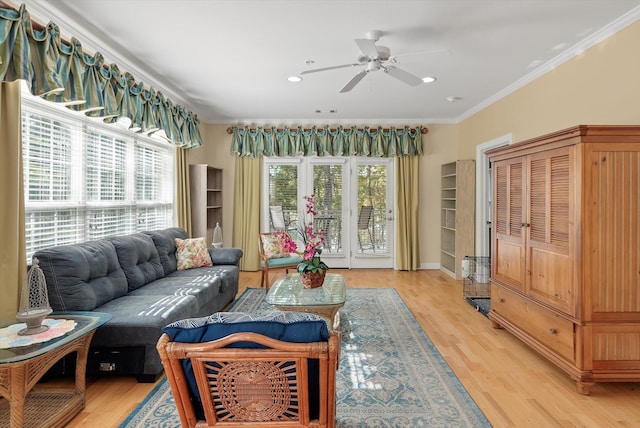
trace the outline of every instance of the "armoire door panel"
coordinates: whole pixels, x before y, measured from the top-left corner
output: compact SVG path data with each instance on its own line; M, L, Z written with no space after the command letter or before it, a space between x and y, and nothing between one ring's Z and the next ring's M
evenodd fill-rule
M528 197L529 202L528 225L526 238L527 258L526 292L541 301L570 315L575 315L575 284L572 277L575 261L571 253L570 240L573 236L571 215L573 211L571 193L573 176L572 153L570 146L528 155Z
M506 239L497 238L495 243L496 247L494 253L494 262L493 278L520 291L524 291L524 265L523 261L524 255L524 249L519 241L514 242Z
M560 310L570 315L574 315L575 299L572 285L572 271L571 267L572 261L566 252L563 254L556 251L552 251L542 248L530 247L530 251L528 255L530 262L530 270L528 273L528 288L527 293L539 300Z

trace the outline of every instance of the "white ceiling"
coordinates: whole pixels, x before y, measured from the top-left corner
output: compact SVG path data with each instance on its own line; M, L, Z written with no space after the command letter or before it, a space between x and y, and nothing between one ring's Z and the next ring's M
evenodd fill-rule
M23 0L32 17L41 22L52 21L59 25L64 38L77 37L87 52L101 51L108 63L117 63L121 71L130 71L138 81L159 90L197 114L202 121L211 123L290 124L328 123L371 124L413 124L457 122L544 73L640 18L640 0L425 0L419 1L299 0ZM363 67L345 68L304 75L301 83L289 83L287 77L309 69L357 62L360 51L353 39L363 38L370 29L384 32L377 44L389 47L398 60L396 66L420 77L435 76L436 82L412 87L380 71L368 74L351 92L338 92ZM447 97L458 97L453 103Z

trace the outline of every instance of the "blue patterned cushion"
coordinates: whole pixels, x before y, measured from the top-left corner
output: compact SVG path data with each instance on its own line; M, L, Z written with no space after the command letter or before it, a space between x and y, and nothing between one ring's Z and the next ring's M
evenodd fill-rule
M299 343L306 343L324 341L328 340L329 332L326 321L318 315L299 312L285 312L275 311L261 314L254 314L238 312L218 312L206 317L181 320L168 325L163 330L174 342L193 343L200 343L216 340L238 332L249 332L258 333L277 340ZM317 361L310 361L308 368L309 387L310 393L309 397L311 417L317 417L319 401L319 371ZM204 419L204 414L191 363L187 360L182 362L191 395L194 400L194 408L199 419ZM239 342L229 347L258 348L264 347L255 343Z
M255 332L282 341L301 343L324 341L328 340L329 334L328 328L325 320L317 315L303 312L288 312L274 311L269 313L255 314L236 312L218 312L206 317L181 320L168 325L162 330L170 336L171 341L189 343L198 343L216 340L237 332ZM234 344L234 347L262 347L255 344L239 344Z

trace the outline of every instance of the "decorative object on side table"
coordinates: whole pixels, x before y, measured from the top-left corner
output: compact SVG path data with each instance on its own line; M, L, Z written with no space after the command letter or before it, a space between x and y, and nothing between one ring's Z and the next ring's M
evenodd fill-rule
M52 309L49 304L46 282L44 275L39 266L39 262L37 258L33 258L32 262L32 266L28 273L22 288L19 309L19 311L16 316L16 321L26 323L26 328L19 331L18 335L31 335L44 332L50 328L46 325L43 325L43 321L48 315L52 313Z
M302 260L297 267L302 282L305 288L314 288L322 286L326 272L329 268L327 264L322 261L320 257L325 241L325 232L321 229L317 231L314 228L313 218L317 213L314 208L314 195L304 197L306 202L305 213L306 223L299 228L298 231L304 245L304 251L302 254ZM297 251L297 245L288 233L284 232L277 232L280 236L286 251L293 253Z

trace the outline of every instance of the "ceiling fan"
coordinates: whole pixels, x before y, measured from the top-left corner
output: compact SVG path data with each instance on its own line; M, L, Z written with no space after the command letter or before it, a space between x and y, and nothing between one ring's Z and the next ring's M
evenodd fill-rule
M340 91L340 93L348 92L354 88L368 73L381 70L385 73L411 86L416 86L424 82L422 79L408 72L388 64L396 62L396 57L392 56L388 47L378 45L374 44L382 37L382 31L374 30L367 33L365 39L354 39L363 54L357 58L359 62L302 71L301 74L308 74L336 69L360 66L365 66L365 69L357 73Z

